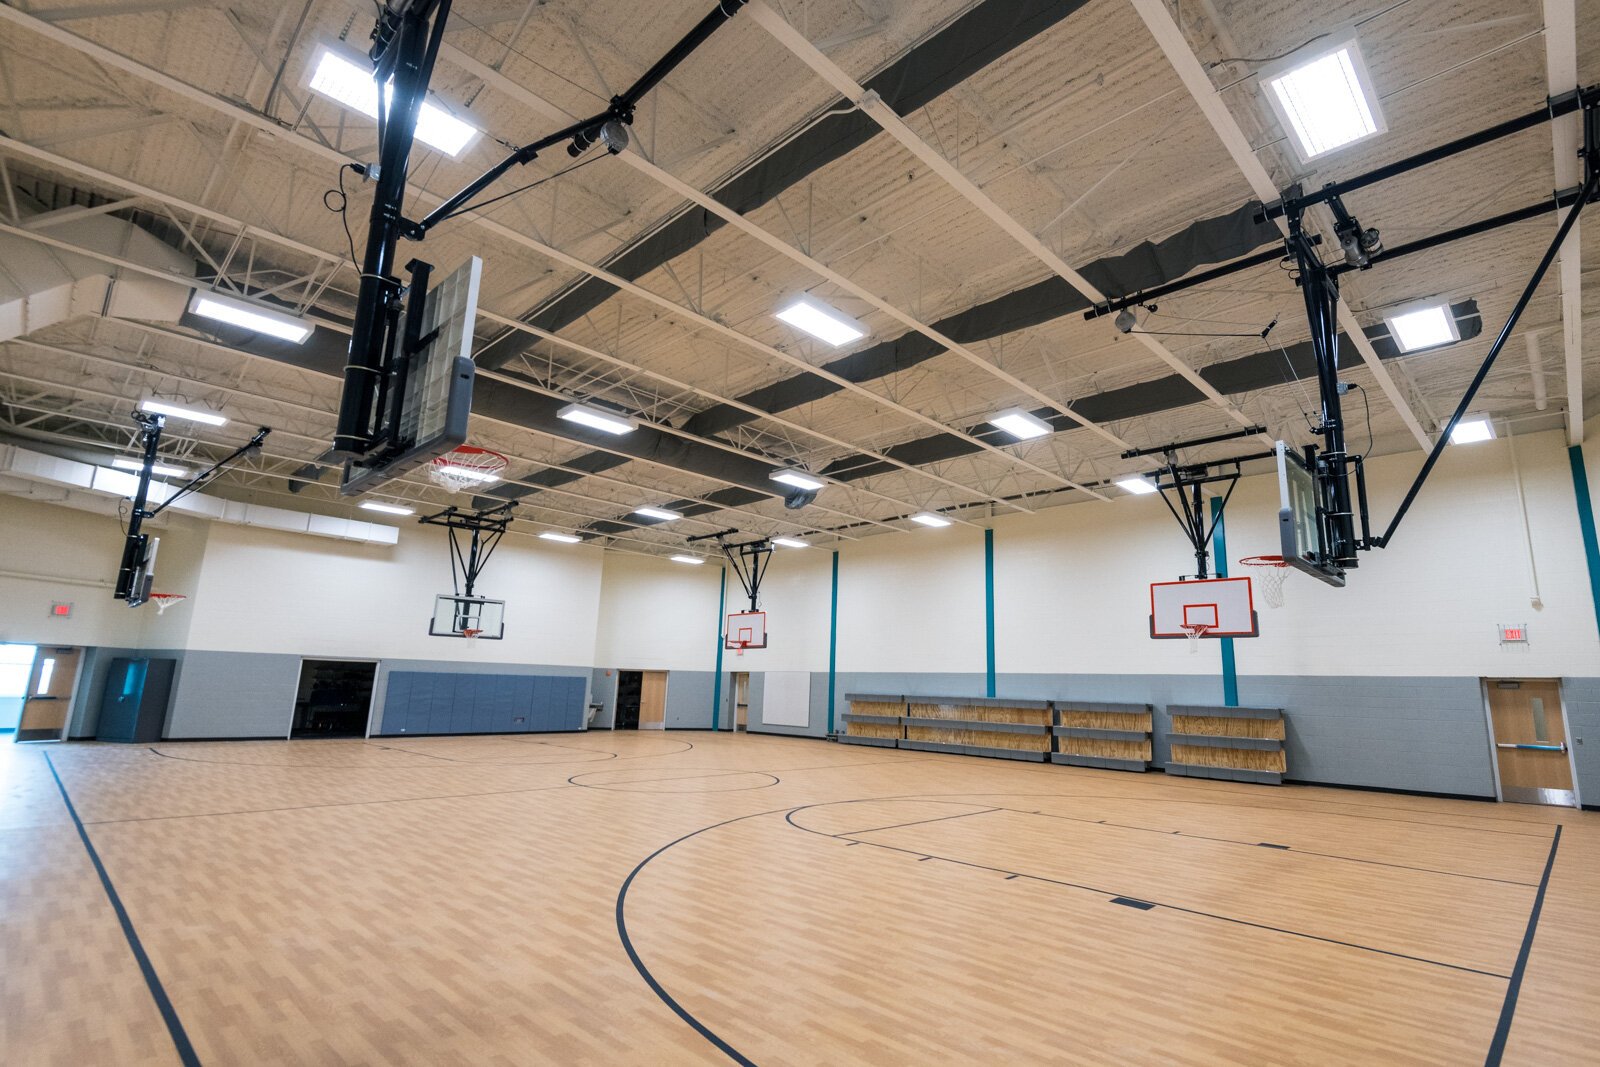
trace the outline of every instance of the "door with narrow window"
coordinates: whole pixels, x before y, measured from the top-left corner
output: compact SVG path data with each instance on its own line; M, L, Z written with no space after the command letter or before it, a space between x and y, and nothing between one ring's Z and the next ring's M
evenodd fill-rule
M1559 685L1557 680L1491 679L1485 682L1502 798L1511 802L1572 806L1577 803Z
M76 683L81 649L74 647L40 646L36 651L16 738L20 741L60 740L64 737Z

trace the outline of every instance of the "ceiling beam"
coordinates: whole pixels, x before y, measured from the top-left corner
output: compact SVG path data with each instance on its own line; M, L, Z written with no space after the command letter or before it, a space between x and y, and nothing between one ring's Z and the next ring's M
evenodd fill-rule
M1264 204L1277 200L1281 193L1250 145L1247 138L1208 76L1162 0L1130 0L1169 62L1255 194ZM1337 306L1338 322L1352 345L1357 349L1368 369L1423 451L1430 451L1434 444L1377 354L1342 294ZM1281 217L1275 223L1287 235L1286 223Z
M718 216L730 225L821 278L865 302L907 328L928 338L948 351L1124 450L1131 446L1114 433L1073 411L1070 407L1001 368L902 309L860 285L763 228L719 200L672 175L644 156L636 145L620 155L621 160L630 167L687 200ZM579 118L552 104L458 48L445 43L440 50L442 58L552 121L567 123Z
M1022 247L1092 303L1101 303L1108 297L1049 248L1040 239L978 187L912 129L902 118L825 56L763 0L752 0L747 9L754 20L845 98L856 102L864 113ZM1173 354L1159 340L1147 334L1135 333L1134 337L1164 363L1242 426L1254 426L1258 422L1244 413L1186 363Z
M1570 236L1562 246L1557 271L1561 303L1567 403L1567 433L1569 445L1581 444L1584 434L1584 396L1582 375L1582 292L1580 220L1574 222ZM1574 0L1542 0L1548 93L1553 98L1578 88L1576 6ZM1561 190L1580 184L1582 177L1578 154L1582 135L1582 112L1558 117L1551 124L1554 159L1555 189Z
M1103 494L856 383L748 335L604 269L512 229L470 210L457 216L505 240L575 270L593 276L658 307L670 315L759 354L828 381L872 403L939 432L955 436L1060 486L1079 490L1098 500L1108 499ZM11 23L266 133L280 141L341 165L360 160L291 129L270 118L176 78L122 54L0 3L0 20ZM406 190L414 199L436 206L446 199L410 183ZM1020 511L1011 500L990 496L990 503Z

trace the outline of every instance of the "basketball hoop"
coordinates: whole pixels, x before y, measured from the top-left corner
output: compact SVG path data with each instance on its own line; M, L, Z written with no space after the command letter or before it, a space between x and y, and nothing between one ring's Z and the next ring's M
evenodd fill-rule
M1190 654L1198 653L1199 639L1214 628L1210 624L1200 623L1184 623L1180 628L1184 630L1188 640Z
M469 639L477 639L483 631L482 629L466 628L461 631L462 637Z
M473 487L481 487L499 480L509 461L505 455L491 450L468 445L464 445L434 458L430 462L429 474L432 481L455 493Z
M741 657L743 656L746 648L749 647L749 642L743 641L737 641L735 644L736 652L736 656Z
M1282 555L1260 555L1241 559L1240 564L1252 568L1252 574L1261 589L1263 601L1268 608L1280 608L1285 602L1283 585L1288 566Z
M164 613L167 608L187 599L187 595L167 593L153 593L148 596L148 601L155 604L159 616Z

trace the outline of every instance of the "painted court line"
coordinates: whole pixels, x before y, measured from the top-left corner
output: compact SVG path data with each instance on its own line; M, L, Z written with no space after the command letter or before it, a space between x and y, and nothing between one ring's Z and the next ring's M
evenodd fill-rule
M1509 983L1498 1022L1485 1063L1485 1067L1498 1067L1502 1060L1510 1031L1522 982L1531 952L1547 888L1558 850L1562 829L1561 824L1557 824L1544 870L1533 904L1524 936Z

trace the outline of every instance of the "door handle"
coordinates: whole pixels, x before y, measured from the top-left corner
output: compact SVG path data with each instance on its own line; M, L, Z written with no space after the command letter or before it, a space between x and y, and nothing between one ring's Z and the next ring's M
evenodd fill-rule
M1500 743L1495 744L1498 749L1533 750L1565 753L1567 749L1565 742L1555 744Z

